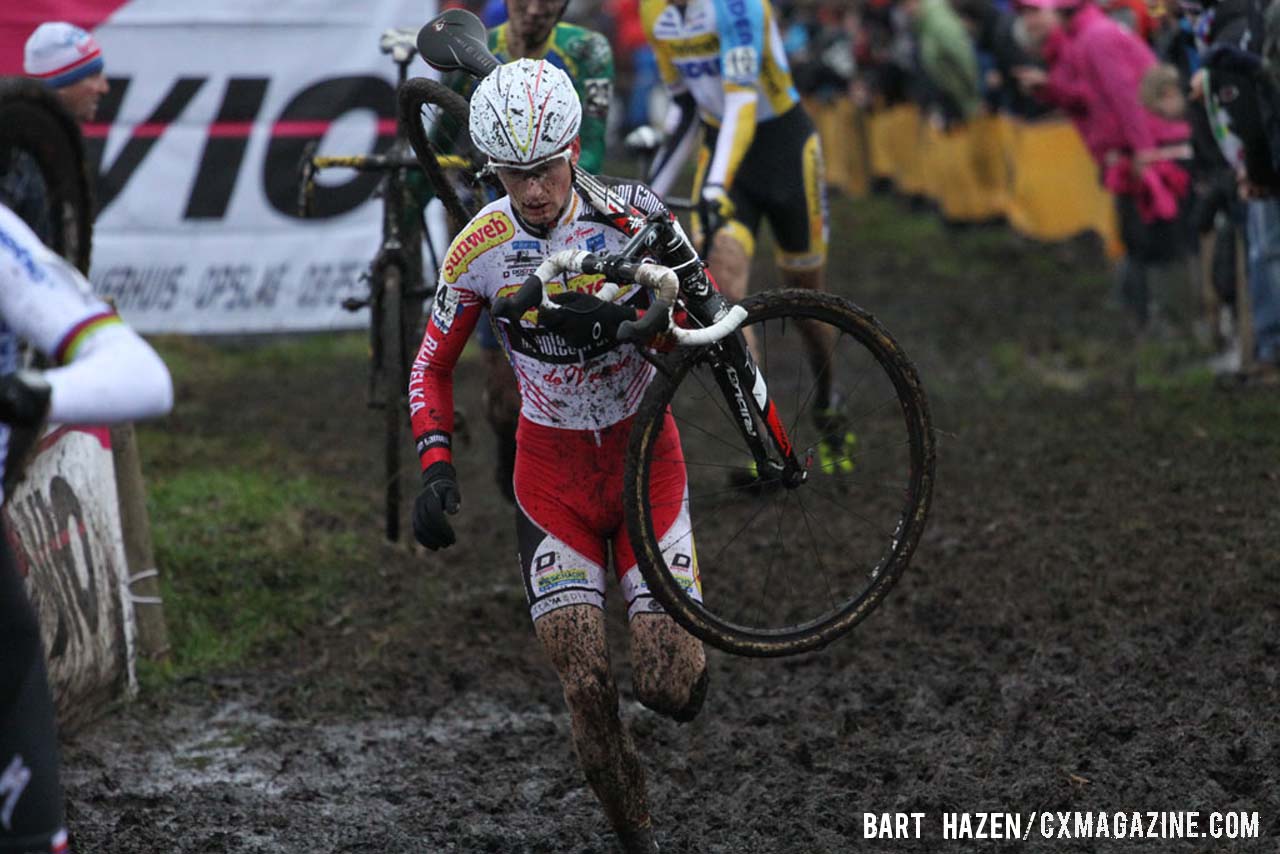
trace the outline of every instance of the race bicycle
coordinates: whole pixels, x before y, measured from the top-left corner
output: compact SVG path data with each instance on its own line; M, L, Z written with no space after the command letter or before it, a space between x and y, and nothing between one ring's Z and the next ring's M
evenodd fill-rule
M425 300L434 293L434 277L424 278L422 245L424 241L420 209L409 188L410 175L421 168L403 133L398 132L394 144L384 153L342 156L320 156L315 141L306 147L300 164L299 211L301 216L315 216L316 175L324 169L345 169L382 175L375 193L383 200L380 247L362 279L368 284L368 296L343 300L342 307L349 311L370 309L369 342L370 359L368 406L382 412L384 430L383 461L384 534L389 542L399 541L403 514L402 479L406 477L406 457L404 436L410 431L407 393L410 368L419 342ZM392 28L381 35L379 48L397 64L399 86L408 79L408 66L416 54L415 33Z
M607 299L635 283L653 290L651 305L637 322L623 325L618 336L653 365L653 377L634 417L625 464L623 499L625 522L642 573L658 603L692 634L725 651L750 656L788 656L822 647L851 630L879 604L908 565L926 523L934 482L935 444L927 400L917 371L898 344L872 315L837 295L809 290L775 290L730 305L702 274L702 264L670 212L647 215L619 200L600 180L575 168L574 184L592 206L631 239L612 256L574 250L553 254L511 297L495 300L490 312L513 322L549 300L545 285L555 277L584 273L602 276L606 284L597 296ZM418 50L435 67L483 76L497 64L484 45L484 28L474 16L454 10L429 22L419 33ZM672 516L673 508L656 505L649 491L649 474L668 410L678 425L688 484L684 497L693 527L687 539L666 539L655 519ZM401 120L420 159L434 159L438 151L420 148L421 86L401 91ZM691 560L697 582L685 588L668 564Z

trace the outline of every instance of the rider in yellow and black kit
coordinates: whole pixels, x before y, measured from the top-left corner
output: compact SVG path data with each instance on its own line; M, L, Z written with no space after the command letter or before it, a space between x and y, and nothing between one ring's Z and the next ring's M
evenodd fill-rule
M661 75L674 100L665 123L665 142L655 158L647 181L662 196L674 183L701 130L701 145L694 184L696 240L712 239L705 256L723 293L733 301L744 299L756 231L762 218L769 220L777 249L775 258L785 287L823 289L827 253L828 223L821 146L815 128L799 102L770 0L641 0L641 15L646 35L655 52ZM819 453L848 458L837 446L854 441L838 421L839 396L829 375L818 375L813 414L828 439ZM816 365L829 344L817 327L802 328Z

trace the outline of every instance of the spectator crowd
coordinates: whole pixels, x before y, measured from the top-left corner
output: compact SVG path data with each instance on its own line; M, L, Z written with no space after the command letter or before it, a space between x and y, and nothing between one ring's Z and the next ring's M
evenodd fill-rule
M1280 4L1257 0L987 0L773 0L796 86L810 103L851 102L863 116L911 104L930 128L949 135L986 116L1002 114L1024 122L1068 119L1091 157L1099 184L1110 193L1122 255L1117 264L1115 298L1139 333L1161 331L1199 319L1201 332L1221 343L1224 335L1238 342L1215 363L1221 370L1238 370L1242 362L1261 376L1275 373L1280 353ZM639 20L639 0L571 0L567 16L608 35L619 67L613 116L614 140L641 124L661 125L662 87ZM504 11L500 2L485 4L490 24ZM1245 259L1244 287L1237 288L1237 254ZM1247 293L1247 311L1237 305L1239 293Z

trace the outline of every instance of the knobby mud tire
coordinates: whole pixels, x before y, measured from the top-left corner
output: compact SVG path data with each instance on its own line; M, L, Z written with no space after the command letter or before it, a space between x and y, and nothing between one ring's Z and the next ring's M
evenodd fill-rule
M806 318L836 324L870 352L892 384L904 416L911 463L899 529L889 541L879 571L861 593L824 618L784 628L758 629L728 621L691 597L670 573L659 546L660 532L654 531L648 484L653 454L669 405L681 383L702 357L701 348L682 348L671 352L643 397L630 434L624 473L624 515L640 570L655 598L680 625L704 642L730 653L750 657L774 657L794 655L818 649L845 635L876 608L906 568L924 529L931 501L935 463L935 441L927 399L916 369L898 344L873 316L846 299L828 293L794 289L773 291L749 297L740 304L749 311L746 323L778 318Z
M405 278L403 268L395 263L388 263L380 273L383 280L378 316L374 320L378 325L380 340L380 395L383 406L384 426L384 503L385 535L388 542L397 542L400 538L402 494L401 482L402 474L403 436L407 428L407 401L408 370L407 351L409 338L402 296Z
M463 203L438 160L439 155L453 152L444 152L432 142L421 120L421 110L427 106L433 106L458 125L462 136L469 140L469 105L464 97L438 81L422 78L412 78L401 85L398 94L400 132L408 138L418 161L426 176L445 208L455 229L469 222L479 207ZM465 151L474 161L475 155ZM482 164L477 162L475 166L478 170Z
M11 151L17 148L30 154L38 165L49 193L48 213L52 226L51 248L87 276L91 259L94 205L82 134L76 121L47 86L37 81L18 77L0 78L0 169L7 168Z

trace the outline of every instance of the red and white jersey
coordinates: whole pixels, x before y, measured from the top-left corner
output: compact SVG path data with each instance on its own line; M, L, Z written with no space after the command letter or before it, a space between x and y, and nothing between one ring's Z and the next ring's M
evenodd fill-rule
M575 189L561 219L543 234L525 228L514 214L508 197L499 198L480 211L452 242L442 266L433 311L410 376L409 403L418 452L424 469L438 460L450 461L453 424L452 372L457 359L482 313L496 298L514 293L547 256L562 249L582 249L597 253L619 251L628 237L608 222ZM559 334L539 325L532 309L516 324L497 318L495 331L515 371L521 395L523 416L536 424L571 430L600 430L634 414L655 370L632 346L607 343L588 349L572 348ZM647 213L663 209L660 199L641 183L606 179L618 197ZM580 275L548 284L550 294L571 290L595 293L605 284L601 275ZM649 305L649 293L637 286L629 286L614 299L643 309Z

